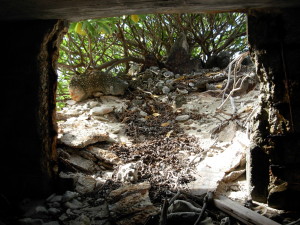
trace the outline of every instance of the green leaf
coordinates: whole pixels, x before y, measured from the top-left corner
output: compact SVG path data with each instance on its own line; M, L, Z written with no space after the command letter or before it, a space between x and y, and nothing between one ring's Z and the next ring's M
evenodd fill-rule
M72 22L69 26L68 32L71 33L71 32L75 32L75 28L77 23L75 21L73 24Z
M100 32L103 32L107 34L112 34L112 30L111 30L110 26L105 23L101 22L96 23L98 24Z
M139 14L138 16L139 16L141 20L146 20L147 19L147 15L143 14Z
M96 36L97 34L96 30L92 24L91 23L87 23L86 25L86 29L91 36Z

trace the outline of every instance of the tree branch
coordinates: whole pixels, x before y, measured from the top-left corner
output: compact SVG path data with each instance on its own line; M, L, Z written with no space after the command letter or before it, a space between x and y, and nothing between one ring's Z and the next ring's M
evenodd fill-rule
M130 56L128 57L127 57L119 59L114 59L101 65L94 68L94 70L101 70L106 68L109 67L113 67L121 63L129 62L130 61L138 63L143 63L146 61L143 59L138 58ZM109 68L107 72L111 69L112 68Z

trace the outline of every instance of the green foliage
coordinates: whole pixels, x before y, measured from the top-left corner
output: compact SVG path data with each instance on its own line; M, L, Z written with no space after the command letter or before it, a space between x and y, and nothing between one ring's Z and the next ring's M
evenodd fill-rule
M221 14L163 14L133 15L108 18L94 19L72 23L70 24L68 33L65 36L61 44L58 66L60 72L58 90L58 98L64 99L63 95L68 93L67 86L69 80L71 76L78 74L88 73L94 70L108 69L104 65L108 62L126 57L134 57L143 59L147 55L151 54L161 61L167 56L178 35L182 32L186 34L192 56L200 58L205 62L210 57L223 51L229 51L231 55L246 49L246 34L245 15L240 13L223 13ZM126 72L129 68L128 61L116 66L110 71L116 74L122 72Z

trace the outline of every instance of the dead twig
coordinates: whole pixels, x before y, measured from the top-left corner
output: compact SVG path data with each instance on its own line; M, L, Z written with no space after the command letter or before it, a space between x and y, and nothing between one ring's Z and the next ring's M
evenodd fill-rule
M175 194L177 195L172 196L174 197L169 201L169 206L171 206L174 202L181 194L181 192L179 191Z
M241 81L241 83L239 87L237 88L233 88L227 96L225 100L222 103L217 109L218 110L220 110L227 101L229 99L231 99L231 104L234 112L232 113L236 113L236 109L234 105L234 99L232 97L234 93L241 90L246 79L247 78L250 76L248 75L244 77L243 78Z
M234 114L236 110L234 104L234 99L233 101L232 95L237 91L241 90L243 83L245 80L249 75L244 77L241 82L240 86L237 88L236 89L236 84L238 83L236 80L236 74L239 69L241 65L241 63L246 56L250 54L249 53L248 51L237 56L228 66L228 76L227 83L224 89L223 90L222 102L220 106L216 109L219 110L220 110L227 101L229 99L231 100L231 104L234 112ZM225 100L224 99L226 95L226 92L229 87L230 83L231 73L233 64L235 64L234 68L233 81L233 87L229 94L227 96ZM227 69L226 67L225 71Z
M167 213L169 205L169 203L167 199L164 199L163 207L162 207L159 223L159 225L166 225L167 223Z
M299 219L293 222L286 224L289 225L295 225L300 223L300 217Z
M243 53L239 55L232 61L230 63L224 71L226 71L228 67L228 72L227 83L224 89L223 90L223 96L222 100L223 102L226 91L228 88L229 87L231 74L232 66L234 63L238 62L240 62L235 65L235 68L237 69L234 69L235 73L234 75L236 75L236 70L237 72L238 65L240 65L242 61L241 59L244 59L249 53L250 52L247 52ZM234 81L234 85L235 83L236 76L233 77Z
M182 193L185 198L189 198L195 200L197 202L203 202L203 200L206 195L206 193L203 194L198 196L192 194L186 191L181 190L180 192Z
M158 100L158 99L156 95L149 91L146 91L138 87L137 86L137 90L141 92L149 95L149 97L152 97L150 98L157 102L161 102L159 101Z
M212 138L214 134L215 135L217 133L218 133L228 125L230 120L224 120L226 121L222 121L221 124L216 127L212 129L210 137Z
M213 197L213 196L212 192L207 192L207 193L203 200L203 206L201 212L199 216L194 224L194 225L198 225L202 218L206 209L208 204L212 201Z

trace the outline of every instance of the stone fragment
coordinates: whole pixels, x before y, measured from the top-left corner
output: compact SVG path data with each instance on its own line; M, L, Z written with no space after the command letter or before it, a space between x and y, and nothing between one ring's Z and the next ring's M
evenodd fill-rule
M76 101L72 100L68 100L65 102L69 105L75 105L76 103Z
M65 213L63 213L59 218L60 221L64 221L68 219L68 215Z
M69 109L71 110L68 110L65 114L70 117L74 116L75 117L79 116L80 112L79 111L74 109Z
M233 171L231 172L224 177L222 181L225 182L232 182L239 178L242 175L247 171L245 169L241 169L243 170Z
M71 220L69 224L72 225L91 225L91 222L89 218L85 215L80 215L80 216L75 219L76 220Z
M43 220L39 219L25 218L21 219L17 222L20 222L17 224L24 225L42 225L44 224Z
M159 67L155 66L151 66L150 69L151 70L155 71L159 71Z
M188 120L190 117L189 115L179 115L181 116L177 116L175 119L176 121L180 121L180 122Z
M99 107L95 107L91 109L91 114L95 116L104 115L109 113L113 111L114 109L114 107L108 106L101 106Z
M45 225L59 225L59 222L57 221L51 221L49 222L43 224Z
M117 179L121 181L122 182L130 182L132 183L137 181L138 179L138 164L136 163L127 163L127 164L120 166L117 173Z
M167 69L172 70L173 72L182 74L191 72L193 68L192 68L190 59L189 46L189 45L187 41L185 33L181 33L177 38L170 51L169 55L165 64Z
M172 79L168 79L170 80L166 80L165 83L168 87L170 87L174 84L174 80Z
M92 108L93 108L99 105L99 102L93 101L91 102L89 102L89 107Z
M163 86L162 90L163 94L168 94L170 92L170 88L166 86Z
M109 139L109 135L105 132L101 130L93 129L87 129L83 130L75 129L74 130L67 132L69 133L64 133L59 139L60 142L71 147L78 148L83 148L87 146L87 145L94 144L94 143L107 141Z
M123 163L123 162L117 155L112 152L108 150L106 150L99 148L91 146L87 148L91 153L95 155L95 157L101 161L101 162L110 164L115 165L119 165Z
M66 191L62 197L62 201L65 202L72 200L74 198L79 196L80 195L76 192L68 191Z
M148 85L151 85L153 83L153 79L151 78L150 77L147 81Z
M65 206L66 207L70 209L78 209L82 207L83 205L81 202L75 199L72 199L72 201L68 201L64 204Z
M164 82L162 81L160 81L156 83L155 87L159 88L159 89L163 88L164 84Z
M47 206L50 208L60 208L61 204L58 202L50 202L46 204L48 205Z
M188 94L189 93L188 90L184 89L178 89L177 87L176 91L180 94Z
M89 176L80 176L77 181L75 189L78 192L82 194L88 193L93 191L96 185L96 183L97 181L93 178Z
M19 205L19 206L23 213L23 217L26 218L34 218L43 219L48 218L48 211L46 207L45 208L44 203L42 200L24 199Z
M167 71L163 73L163 76L167 78L171 78L174 77L174 73L170 71Z
M76 173L66 172L66 173L62 171L59 174L59 178L62 180L64 180L64 182L69 182L69 184L71 180L73 181L77 181L80 173Z
M48 211L45 206L37 206L35 209L36 214L47 214L48 212Z
M187 103L187 100L185 96L183 95L177 95L175 98L175 104L176 108L178 108L182 107L182 105Z
M145 117L149 115L145 112L141 110L140 109L139 114L143 117Z
M60 202L62 200L62 196L60 195L56 195L55 194L51 195L51 196L47 198L47 202Z
M70 164L78 169L79 169L85 172L93 172L98 170L98 168L96 164L92 161L84 158L78 155L74 154L72 154L69 159L66 159Z
M56 208L49 208L48 211L50 215L55 216L57 215L62 211Z
M292 209L296 207L294 206L300 203L294 204L289 204L291 203L286 201L287 196L298 200L299 198L298 192L294 190L290 190L289 188L289 184L286 182L272 188L271 189L269 193L268 200L268 205L273 208L278 209Z
M205 84L205 86L207 91L210 90L217 90L217 86L216 88L215 84L212 84L209 83Z
M127 185L120 188L112 191L109 196L109 208L110 214L113 219L117 225L135 224L140 225L144 224L148 217L154 215L158 213L159 209L154 206L151 202L149 196L150 183L148 182L141 183L132 185Z
M218 136L218 140L221 142L232 142L232 141L235 136L237 129L237 124L235 123L236 122L230 121L228 125L220 132Z
M96 218L101 219L108 218L109 216L108 206L107 202L105 202L100 205L95 207L87 207L82 209L81 211L85 214L91 218Z
M80 151L78 151L78 155L79 155L84 158L94 162L98 161L97 160L97 159L93 154L88 151L84 150Z
M208 59L205 66L207 68L219 67L219 68L223 69L228 66L228 65L230 62L230 58L231 56L229 52L225 51L223 51L217 55L213 55L210 57Z

